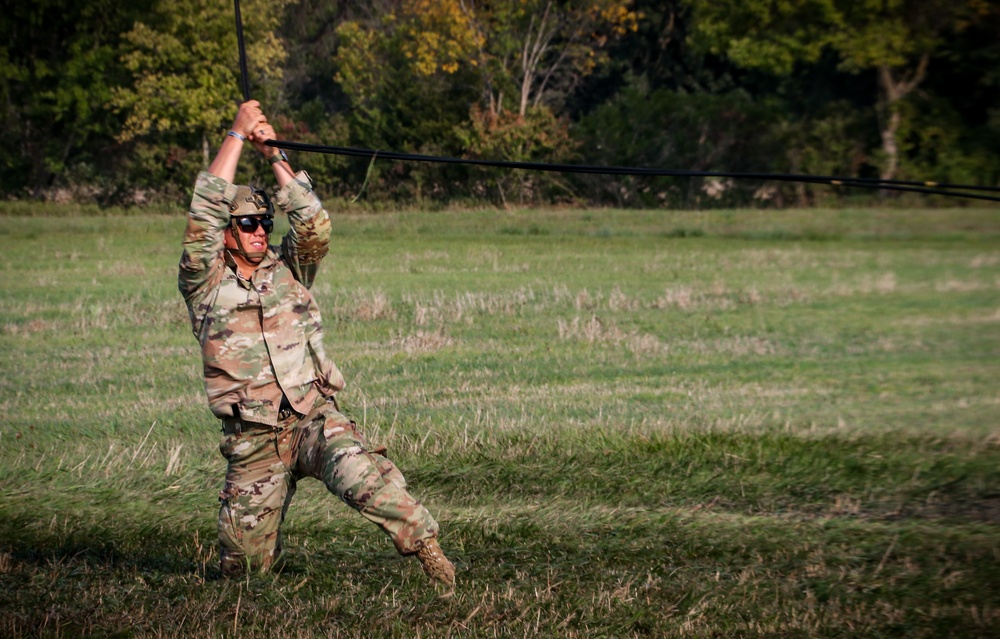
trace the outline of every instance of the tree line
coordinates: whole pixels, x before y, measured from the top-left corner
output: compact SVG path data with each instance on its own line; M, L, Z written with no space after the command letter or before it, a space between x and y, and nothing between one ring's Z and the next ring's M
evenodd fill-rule
M1000 183L1000 8L994 0L343 0L244 0L241 4L252 98L260 100L282 138L302 142L458 157L720 171L796 173L993 185ZM0 148L0 188L5 199L63 199L114 206L185 200L196 172L207 165L242 99L233 4L227 0L36 1L10 6L0 17L0 119L8 142ZM372 207L574 203L622 206L769 206L808 205L850 195L808 184L541 173L449 165L417 164L298 153L293 162L311 173L325 198L355 198L364 187L364 201ZM267 183L267 164L244 161L238 180Z

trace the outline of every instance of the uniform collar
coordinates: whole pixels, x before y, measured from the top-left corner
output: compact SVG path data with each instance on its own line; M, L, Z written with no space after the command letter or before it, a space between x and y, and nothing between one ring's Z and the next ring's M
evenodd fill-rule
M271 266L278 258L272 246L268 245L265 255L255 269L258 270ZM238 274L238 266L232 256L230 249L223 249L225 263L233 272Z

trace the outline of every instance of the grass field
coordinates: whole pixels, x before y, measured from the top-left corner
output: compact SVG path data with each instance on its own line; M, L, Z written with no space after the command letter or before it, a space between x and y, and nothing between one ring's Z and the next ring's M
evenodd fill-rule
M220 579L214 529L224 465L217 449L219 432L204 399L199 355L175 281L183 216L4 216L6 247L0 261L0 637L643 637L996 637L1000 619L1000 209L882 210L794 211L489 211L336 216L336 242L314 289L327 326L327 349L349 378L340 403L393 458L442 526L442 544L458 565L458 589L451 599L436 598L413 559L399 558L386 538L315 483L303 482L285 525L287 556L282 572L232 581Z

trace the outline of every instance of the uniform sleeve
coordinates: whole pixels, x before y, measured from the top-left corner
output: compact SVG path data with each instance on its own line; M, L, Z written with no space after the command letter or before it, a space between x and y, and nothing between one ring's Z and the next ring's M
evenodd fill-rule
M311 179L306 172L301 171L296 174L295 178L276 194L275 202L287 213L290 229L282 241L282 258L297 280L309 289L316 278L320 261L328 254L331 232L331 221L327 212L313 191Z
M183 245L183 251L179 265L178 288L190 305L206 284L223 259L223 234L229 220L229 203L235 197L236 187L224 179L203 171L198 175L188 216Z

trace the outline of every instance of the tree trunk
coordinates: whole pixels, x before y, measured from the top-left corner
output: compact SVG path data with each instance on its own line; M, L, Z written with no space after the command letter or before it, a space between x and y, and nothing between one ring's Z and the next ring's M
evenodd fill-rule
M550 12L552 8L552 1L546 3L545 9L537 22L537 33L536 29L536 21L534 15L529 23L528 30L521 49L521 64L523 75L521 81L519 115L525 117L531 97L534 84L539 72L540 65L552 39L557 31L557 27L550 24ZM541 87L536 91L541 93ZM558 17L554 19L558 22Z
M519 115L524 117L526 114L531 87L533 80L533 75L532 71L526 68L522 80L520 95Z
M887 65L881 65L878 69L878 81L882 104L887 117L880 120L880 133L882 141L882 148L886 156L886 162L880 174L881 180L893 180L896 176L899 164L899 152L897 136L902 117L897 104L914 91L925 78L930 56L926 53L921 56L916 69L907 77L896 77L892 68ZM882 195L888 195L887 191L883 190Z
M889 108L890 112L888 121L882 128L880 132L882 141L882 148L886 156L886 160L880 175L881 180L892 180L896 175L898 167L898 143L896 137L901 120L901 115L897 108L893 108L890 104Z

